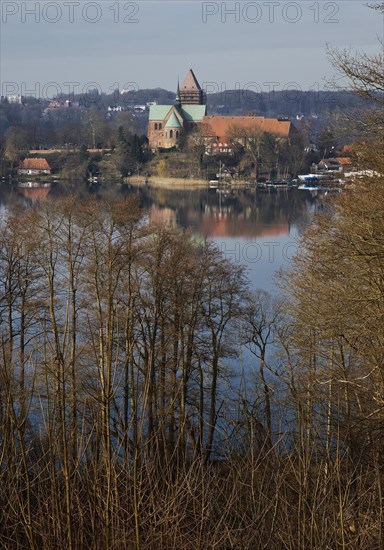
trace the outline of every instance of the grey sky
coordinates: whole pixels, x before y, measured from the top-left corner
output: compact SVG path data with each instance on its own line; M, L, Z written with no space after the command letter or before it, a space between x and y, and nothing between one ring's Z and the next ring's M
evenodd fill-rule
M207 83L208 91L247 86L267 90L273 85L278 90L295 81L302 89L324 87L324 77L329 77L333 72L326 55L326 45L363 50L369 53L378 51L377 37L383 35L383 19L359 1L267 1L253 2L147 1L129 2L109 0L103 1L46 1L18 2L2 0L1 25L1 70L2 92L35 90L43 95L55 95L53 86L48 90L47 83L56 82L58 90L68 91L69 87L65 82L80 83L72 85L77 93L88 83L97 83L104 92L128 84L142 88L160 87L175 90L178 74L181 80L191 65L201 83Z

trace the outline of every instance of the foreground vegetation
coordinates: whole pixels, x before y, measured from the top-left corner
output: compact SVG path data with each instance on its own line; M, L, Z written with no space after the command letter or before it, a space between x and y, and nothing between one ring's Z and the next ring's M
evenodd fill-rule
M242 269L223 259L213 245L172 229L145 225L136 197L108 202L64 200L9 215L1 231L1 300L0 419L1 544L8 548L262 548L274 549L379 548L383 545L383 443L381 436L383 413L383 216L384 182L378 177L345 194L336 209L316 219L286 280L287 298L276 302L263 292L250 293ZM229 359L238 355L241 345L249 348L242 375L238 359L231 371Z

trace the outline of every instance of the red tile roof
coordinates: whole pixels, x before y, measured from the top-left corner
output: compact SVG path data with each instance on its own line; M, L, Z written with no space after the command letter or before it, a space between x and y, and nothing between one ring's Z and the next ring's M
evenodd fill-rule
M26 170L51 170L50 166L45 158L27 158L23 160L19 166L19 169Z
M340 164L343 165L350 165L352 164L352 160L348 157L336 157L335 160L336 161Z
M247 131L266 132L274 134L280 137L288 138L293 126L289 120L280 120L272 118L266 118L258 116L205 116L203 120L203 125L202 129L203 135L207 137L212 136L217 136L222 141L228 140L229 136L235 128L240 128Z

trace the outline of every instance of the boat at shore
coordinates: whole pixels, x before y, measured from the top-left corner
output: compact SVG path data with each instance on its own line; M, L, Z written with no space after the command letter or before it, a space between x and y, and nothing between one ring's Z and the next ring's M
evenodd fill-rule
M339 186L335 186L335 184L343 182L324 182L320 183L312 182L306 182L298 186L297 190L315 191L319 191L327 193L341 193L343 189Z
M297 187L298 190L315 191L324 191L328 189L324 186L319 184L317 184L314 182L307 182L302 184Z

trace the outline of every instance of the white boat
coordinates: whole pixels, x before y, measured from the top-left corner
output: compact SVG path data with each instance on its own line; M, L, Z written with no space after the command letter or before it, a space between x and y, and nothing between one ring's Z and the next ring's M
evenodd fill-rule
M323 179L324 179L324 175L320 174L303 174L297 176L300 181L309 182L319 181Z
M298 190L317 191L321 191L327 189L322 186L318 184L312 182L308 182L298 186Z

